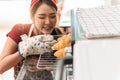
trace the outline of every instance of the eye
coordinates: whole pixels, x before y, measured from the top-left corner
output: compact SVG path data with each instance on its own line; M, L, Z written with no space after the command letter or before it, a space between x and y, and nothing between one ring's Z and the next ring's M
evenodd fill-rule
M51 15L50 18L56 18L56 15Z
M41 16L37 18L41 19L45 19L45 17Z

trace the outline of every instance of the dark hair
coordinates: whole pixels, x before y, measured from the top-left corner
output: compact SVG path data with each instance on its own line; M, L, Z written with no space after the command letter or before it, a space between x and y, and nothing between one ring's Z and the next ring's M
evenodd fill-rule
M34 15L39 6L43 3L44 3L54 8L55 8L56 12L57 11L57 7L55 3L51 0L39 0L30 10L30 15L32 19ZM30 2L32 3L33 0Z

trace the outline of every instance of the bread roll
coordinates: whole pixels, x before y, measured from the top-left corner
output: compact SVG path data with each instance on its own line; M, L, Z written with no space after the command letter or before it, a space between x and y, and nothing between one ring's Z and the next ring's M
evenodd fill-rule
M56 40L59 41L52 46L52 50L57 50L67 47L71 46L71 35L69 33L68 35L64 35Z
M64 58L65 56L65 49L63 48L59 50L54 53L54 56L58 58Z

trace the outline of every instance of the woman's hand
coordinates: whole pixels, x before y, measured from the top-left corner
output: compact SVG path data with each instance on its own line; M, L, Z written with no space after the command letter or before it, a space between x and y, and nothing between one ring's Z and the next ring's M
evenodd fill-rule
M24 40L19 43L18 48L19 53L22 57L26 58L26 56L30 55L34 55L43 54L45 52L51 52L52 51L51 46L56 42L53 38L53 37L46 35L42 36L44 35L38 35L40 36L35 36Z

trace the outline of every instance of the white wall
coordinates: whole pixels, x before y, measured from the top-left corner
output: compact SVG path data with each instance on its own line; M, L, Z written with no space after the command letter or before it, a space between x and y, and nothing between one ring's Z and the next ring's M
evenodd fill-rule
M120 0L105 0L105 4L108 5L116 5L120 4Z
M107 6L111 5L111 0L103 0L105 1L105 5L109 5Z
M120 0L111 0L111 5L113 5L120 4Z
M14 24L19 23L23 23L30 22L29 13L29 6L30 2L29 1L31 0L27 1L29 0L0 0L0 28L7 27L12 27Z

